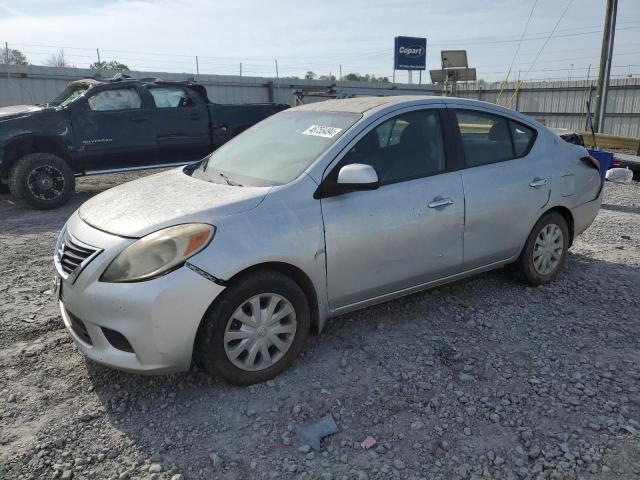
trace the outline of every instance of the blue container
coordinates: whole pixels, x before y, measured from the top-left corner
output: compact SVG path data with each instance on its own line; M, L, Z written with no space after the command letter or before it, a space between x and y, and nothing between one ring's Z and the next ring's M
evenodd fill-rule
M598 160L600 164L600 172L601 182L604 182L607 170L611 168L614 160L613 153L599 150L594 150L588 149L589 154Z

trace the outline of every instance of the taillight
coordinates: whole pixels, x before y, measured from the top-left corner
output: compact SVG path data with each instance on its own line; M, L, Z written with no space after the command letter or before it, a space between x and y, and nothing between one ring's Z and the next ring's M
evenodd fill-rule
M592 166L598 170L600 171L600 164L599 160L594 157L590 155L581 158L582 161Z

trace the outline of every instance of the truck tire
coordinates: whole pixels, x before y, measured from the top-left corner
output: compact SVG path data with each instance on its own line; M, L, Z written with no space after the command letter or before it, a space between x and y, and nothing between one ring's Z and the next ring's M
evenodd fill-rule
M32 153L19 158L10 172L9 179L9 188L12 193L29 205L35 208L44 210L58 208L69 200L75 189L75 176L70 166L61 158L51 153Z

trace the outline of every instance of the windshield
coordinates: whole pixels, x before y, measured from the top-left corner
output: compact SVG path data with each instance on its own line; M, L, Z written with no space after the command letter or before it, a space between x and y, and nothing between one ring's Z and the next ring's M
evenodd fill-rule
M328 112L303 111L285 111L270 117L235 138L214 152L194 168L185 170L187 174L213 182L242 186L269 186L285 184L296 178L325 150L332 144L350 127L361 118L360 114Z
M63 107L67 105L86 92L89 86L83 85L70 85L60 94L52 101L48 105L52 106L56 106Z

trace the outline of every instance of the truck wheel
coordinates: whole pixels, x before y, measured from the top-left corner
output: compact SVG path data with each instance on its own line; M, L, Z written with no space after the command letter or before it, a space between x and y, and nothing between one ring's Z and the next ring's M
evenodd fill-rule
M279 272L264 270L241 278L229 286L213 304L204 316L197 342L197 358L206 371L236 385L248 385L265 381L274 377L288 368L301 351L308 337L310 325L310 308L305 294L293 280Z
M10 191L26 203L37 209L53 209L59 207L67 202L75 190L75 176L69 165L61 158L55 155L47 153L32 153L18 159L10 173L9 180Z

